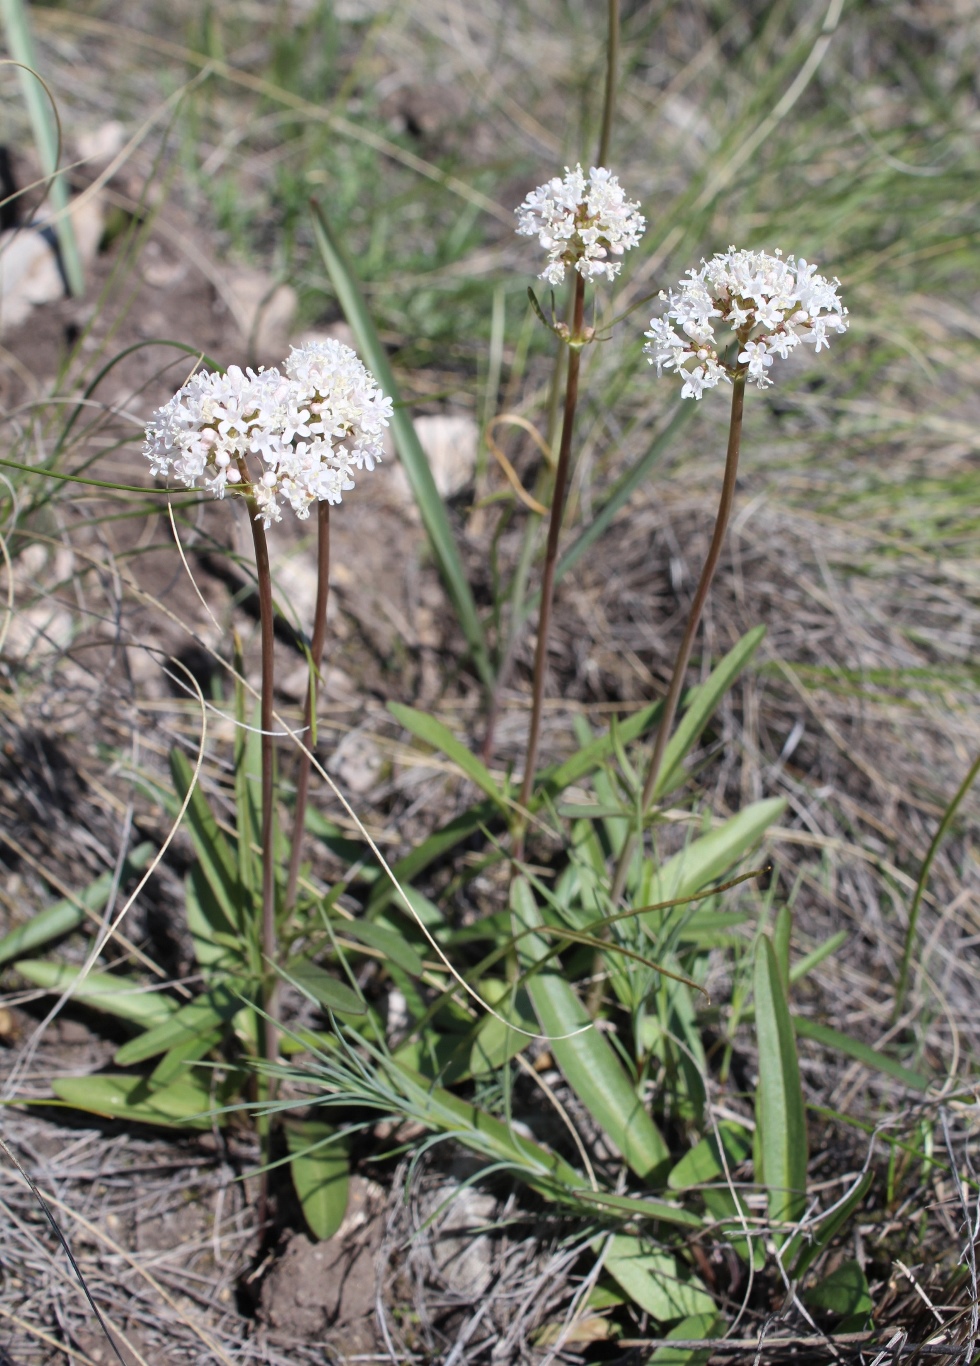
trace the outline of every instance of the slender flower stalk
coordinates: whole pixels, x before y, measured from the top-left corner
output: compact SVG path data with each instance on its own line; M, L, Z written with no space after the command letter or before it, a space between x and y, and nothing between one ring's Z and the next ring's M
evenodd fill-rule
M233 366L224 374L198 373L148 423L144 452L155 475L173 475L188 488L203 486L219 498L236 494L246 499L253 539L259 597L261 645L262 901L259 939L265 971L263 1057L274 1061L277 1049L276 1004L279 959L274 852L275 806L274 733L274 608L267 531L289 505L300 519L307 518L314 503L318 506L318 584L312 644L312 668L304 720L308 732L315 712L318 677L325 639L329 565L329 508L354 486L353 472L373 468L382 458L382 439L392 407L352 349L333 339L292 349L282 372L277 369L245 370ZM309 784L309 758L301 756L297 785L296 822L284 904L287 913L295 897Z
M645 352L659 374L673 370L682 380L682 397L700 400L704 391L725 382L733 385L732 406L724 477L714 531L676 659L641 797L641 826L654 799L695 638L721 552L734 498L740 448L745 386L750 382L763 389L773 382L769 374L776 357L785 360L799 345L812 344L815 354L829 345L828 331L843 333L848 328L847 313L837 294L839 281L818 275L815 266L801 258L731 248L689 272L676 291L661 292L660 298L669 304L663 317L651 320ZM616 866L611 895L615 905L623 894L639 831L632 831L625 842ZM727 360L728 347L719 349L714 320L718 319L734 337L734 360Z
M547 649L554 592L555 569L568 480L575 415L577 405L581 352L579 346L570 349L561 439L550 513L545 559L543 571L532 689L532 711L519 804L526 809L531 795L540 736L540 727L547 663ZM579 336L583 327L585 279L580 275L576 278L573 311L572 336Z
M613 281L622 267L618 258L638 242L646 224L637 203L628 201L615 175L605 168L593 166L587 177L580 165L531 192L517 210L519 235L537 236L549 259L540 277L555 286L563 282L567 269L575 272L571 322L553 324L553 331L569 348L562 427L551 505L542 581L532 689L532 711L519 804L525 811L532 793L538 750L557 555L569 476L582 347L594 339L593 330L584 324L585 283L601 276ZM523 854L523 824L519 824L515 844L517 858ZM484 752L489 749L490 728Z
M720 500L710 547L703 567L673 670L642 793L640 811L645 815L653 801L666 749L671 733L695 638L722 549L734 499L740 448L746 376L744 369L732 380L732 403L726 462ZM623 891L636 844L637 832L630 830L617 863L611 894L613 904L618 903Z
M322 501L318 508L317 591L310 651L310 676L302 729L304 745L298 756L292 842L283 909L284 916L288 916L295 902L301 858L311 769L311 753L314 741L313 725L318 699L321 664L326 638L330 551L330 504Z
M275 971L278 955L275 896L274 838L275 824L274 687L274 611L271 568L264 521L258 503L249 495L248 501L255 559L259 601L261 649L261 699L260 703L262 823L261 827L262 873L261 944L264 965L263 1011L265 1018L260 1017L263 1039L262 1056L273 1061L277 1053L277 995L278 981ZM243 456L238 462L244 480L248 473Z

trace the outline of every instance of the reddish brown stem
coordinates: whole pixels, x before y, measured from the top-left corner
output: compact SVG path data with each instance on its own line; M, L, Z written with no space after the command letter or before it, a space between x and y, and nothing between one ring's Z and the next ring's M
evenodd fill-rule
M545 678L547 670L547 649L554 592L555 569L569 473L572 441L577 400L584 315L584 278L576 273L571 340L561 439L551 506L545 560L543 571L532 689L532 714L519 805L526 809L532 793L539 741ZM524 841L521 837L518 841L518 857Z
M653 800L666 749L671 733L695 637L720 556L734 499L739 458L746 374L741 370L733 379L732 407L725 468L721 494L712 540L700 577L681 644L678 651L641 798L641 815L645 816ZM636 832L631 832L625 843L617 864L611 895L613 905L617 904L622 894L636 842Z
M318 502L317 590L310 650L310 677L304 713L302 736L305 748L299 752L296 782L296 792L290 860L284 902L284 915L288 915L295 902L301 858L311 770L311 756L314 740L312 728L317 706L322 660L326 637L330 557L330 527L329 502Z
M274 822L274 620L271 568L265 529L253 497L249 496L247 502L255 555L260 617L261 661L262 674L260 716L261 733L262 857L262 907L261 944L267 985L263 1004L266 1017L263 1054L271 1062L277 1054L276 1008L277 982L275 971L278 958L275 901Z

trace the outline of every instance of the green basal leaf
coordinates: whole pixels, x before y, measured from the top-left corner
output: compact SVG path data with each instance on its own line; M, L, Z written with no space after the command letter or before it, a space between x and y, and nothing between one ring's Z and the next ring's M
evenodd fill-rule
M324 969L306 959L300 957L289 961L282 975L319 1004L330 1010L343 1014L359 1016L366 1014L366 1007L361 997L347 985L339 981Z
M704 1313L688 1316L665 1335L668 1340L675 1339L679 1342L713 1339L723 1335L726 1325L724 1319L715 1313ZM705 1366L712 1354L712 1348L701 1349L685 1348L661 1344L649 1359L649 1366Z
M423 963L417 951L397 930L376 922L358 919L339 921L335 928L339 935L353 939L379 952L410 975L419 976L423 969Z
M787 804L781 799L768 799L751 804L720 826L690 843L655 871L651 868L639 891L643 904L652 905L693 895L730 869L762 838L766 830L781 814ZM658 913L653 917L643 917L643 921L656 933L660 922Z
M338 1140L332 1127L322 1122L309 1120L304 1122L287 1121L285 1127L287 1146L291 1156L290 1173L307 1225L314 1238L323 1241L333 1236L341 1226L347 1207L349 1187L349 1165L346 1140Z
M651 1315L658 1323L668 1323L693 1315L715 1315L714 1301L698 1277L684 1267L677 1256L637 1236L621 1234L611 1237L604 1263L605 1269L627 1293L634 1303Z
M671 1190L683 1190L725 1179L725 1164L720 1153L723 1148L729 1171L747 1158L751 1151L751 1137L748 1130L729 1121L722 1121L717 1127L717 1133L708 1134L676 1164L669 1175L667 1183Z
M856 1260L847 1260L834 1271L804 1293L803 1298L809 1307L842 1316L860 1316L862 1320L870 1316L873 1306L869 1288L863 1269Z
M754 979L756 1026L759 1055L759 1078L756 1099L756 1114L762 1170L756 1177L766 1186L770 1219L775 1222L796 1222L805 1209L807 1165L807 1132L794 1029L783 990L781 974L771 939L762 935L757 944Z
M241 982L235 992L227 987L218 986L176 1010L165 1021L123 1045L116 1053L114 1060L117 1065L127 1067L173 1049L190 1044L204 1033L210 1034L232 1020L241 1007L241 992L247 991L249 983Z
M72 1001L148 1028L161 1024L168 1020L179 1007L173 999L133 979L117 974L90 972L82 979L80 967L39 960L22 960L15 964L16 971L35 985L49 992L60 994L70 987Z
M527 989L542 1029L564 1078L632 1169L643 1179L649 1179L669 1160L669 1149L650 1117L612 1047L592 1023L576 993L552 961L547 968L527 979ZM524 973L550 954L550 941L542 935L522 934L544 924L527 879L520 875L512 882L511 901L514 932L523 935L519 944L519 960Z
M184 1075L190 1064L199 1061L220 1045L223 1031L220 1027L192 1036L187 1037L164 1054L150 1076L149 1080L152 1087L165 1087Z
M53 1091L60 1099L81 1110L110 1117L163 1126L208 1130L225 1122L225 1115L214 1109L216 1102L205 1082L189 1076L159 1089L153 1088L146 1079L129 1075L102 1075L56 1078L52 1084Z
M464 744L455 738L449 729L433 717L414 708L395 702L388 702L388 709L401 725L420 740L445 754L493 801L504 811L508 809L503 794L487 768Z
M107 872L94 880L72 900L64 899L32 915L30 919L0 938L0 965L12 960L70 932L103 910L117 881L115 872ZM143 842L126 857L118 882L121 886L135 873L145 868L154 852L154 845Z

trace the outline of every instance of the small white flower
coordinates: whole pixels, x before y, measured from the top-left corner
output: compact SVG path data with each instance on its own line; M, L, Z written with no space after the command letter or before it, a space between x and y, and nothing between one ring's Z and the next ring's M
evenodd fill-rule
M148 423L144 451L154 475L173 475L188 488L202 484L220 499L231 485L251 494L266 526L281 519L281 499L285 499L301 519L307 517L313 501L341 502L343 492L354 488L351 469L372 469L382 458L383 434L393 407L351 348L330 339L293 349L282 374L277 370L243 371L234 365L224 374L197 373Z
M839 282L819 275L814 265L802 259L729 248L688 273L676 292L660 293L667 306L663 317L651 320L645 352L659 374L672 368L682 379L682 397L700 398L704 390L733 377L743 366L747 380L764 389L772 382L768 373L776 356L784 360L801 342L813 345L815 354L829 346L828 331L845 332L848 326L847 313L837 294ZM721 359L712 319L721 318L735 334L738 345L736 363ZM677 335L675 323L685 335Z
M548 254L548 265L539 277L556 286L563 281L567 268L573 268L588 281L602 275L611 280L619 273L621 262L608 260L610 255L618 257L638 243L646 225L637 202L628 201L614 174L604 167L592 167L587 178L578 164L574 171L566 167L564 179L556 177L531 192L516 211L519 218L517 234L537 237Z

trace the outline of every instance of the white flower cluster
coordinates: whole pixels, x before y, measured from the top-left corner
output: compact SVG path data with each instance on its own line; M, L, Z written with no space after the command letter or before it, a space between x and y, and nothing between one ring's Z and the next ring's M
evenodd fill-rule
M816 267L803 259L730 248L727 253L719 253L679 283L679 291L659 294L670 305L662 318L652 320L644 349L658 373L672 369L683 378L682 397L700 398L704 390L729 381L738 368L744 367L749 381L764 389L771 383L768 373L775 355L783 359L802 342L813 345L816 353L829 345L828 331L847 331L847 313L836 293L840 283L817 274ZM720 319L737 335L737 366L719 359L712 319ZM685 368L691 358L696 364Z
M313 501L341 502L343 492L354 488L353 469L372 469L382 455L383 434L393 407L352 349L333 339L293 348L282 373L276 368L243 371L234 365L224 374L202 372L193 376L151 420L146 429L145 452L154 475L173 475L189 488L202 484L219 498L231 487L253 495L265 527L280 519L284 500L300 518L307 518Z
M556 286L563 281L567 267L574 267L587 281L604 274L611 281L619 272L622 263L608 260L609 256L622 256L625 250L637 245L647 223L638 211L640 203L628 201L615 175L605 168L592 167L587 178L578 164L573 172L567 167L564 179L556 177L531 192L515 212L519 215L518 235L538 236L549 257L549 264L539 277Z

